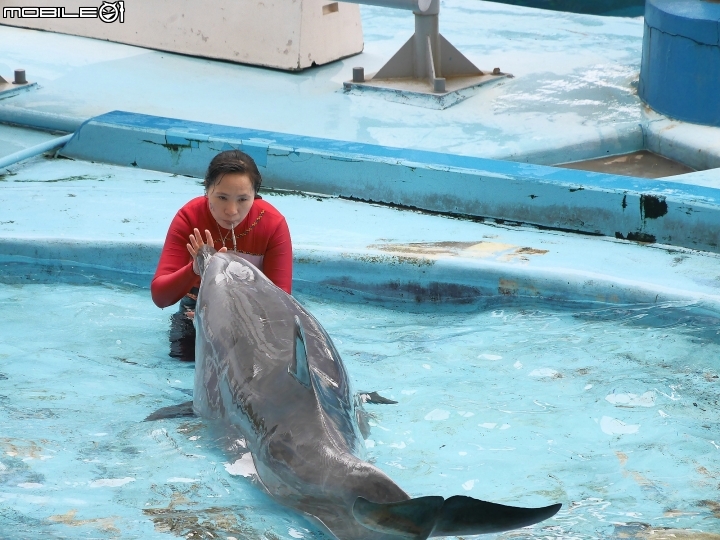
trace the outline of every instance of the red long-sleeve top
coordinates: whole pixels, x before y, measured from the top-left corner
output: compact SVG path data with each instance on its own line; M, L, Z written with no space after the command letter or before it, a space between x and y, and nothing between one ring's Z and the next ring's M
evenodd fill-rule
M200 277L193 272L192 258L186 246L195 227L199 230L204 241L206 228L212 234L215 248L227 247L230 252L233 248L232 235L229 230L220 227L211 215L205 196L200 196L190 201L180 209L171 222L151 286L152 299L157 306L163 308L176 303L194 287L200 287ZM237 251L256 264L273 283L290 294L292 278L292 245L286 220L278 210L262 199L255 199L248 215L235 229Z

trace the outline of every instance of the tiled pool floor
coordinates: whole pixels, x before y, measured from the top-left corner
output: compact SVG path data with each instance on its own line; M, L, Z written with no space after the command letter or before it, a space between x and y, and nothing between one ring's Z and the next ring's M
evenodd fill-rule
M324 324L345 361L355 391L378 391L399 404L369 407L372 431L366 442L368 457L413 496L465 494L502 503L531 506L562 502L564 507L553 520L496 538L552 539L665 538L662 534L707 540L719 539L717 484L720 467L717 409L719 316L684 303L617 307L562 305L502 297L472 306L399 309L346 297L320 297L299 293L298 298ZM232 434L214 433L200 419L178 419L144 423L142 419L158 408L187 401L192 393L193 366L167 357L168 311L162 312L151 303L147 289L89 281L84 285L52 284L53 279L38 273L36 283L12 281L13 268L4 266L0 288L0 309L4 314L0 348L0 418L4 427L0 441L0 525L4 538L244 538L327 538L314 524L268 499L253 479L252 462Z

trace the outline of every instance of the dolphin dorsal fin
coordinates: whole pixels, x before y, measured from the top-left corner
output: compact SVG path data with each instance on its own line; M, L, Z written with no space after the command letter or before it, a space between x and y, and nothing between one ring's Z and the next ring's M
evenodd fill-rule
M294 352L292 364L288 368L288 372L294 376L299 382L308 388L311 388L310 374L308 362L305 336L303 328L298 317L294 316Z

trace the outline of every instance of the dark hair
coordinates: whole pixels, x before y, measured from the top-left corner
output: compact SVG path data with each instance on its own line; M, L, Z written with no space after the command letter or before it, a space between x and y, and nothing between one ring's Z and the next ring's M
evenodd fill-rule
M220 181L225 174L234 173L247 174L251 180L256 196L261 186L262 179L256 164L252 158L247 154L239 150L228 150L218 154L211 160L204 178L204 185L206 192L214 185Z

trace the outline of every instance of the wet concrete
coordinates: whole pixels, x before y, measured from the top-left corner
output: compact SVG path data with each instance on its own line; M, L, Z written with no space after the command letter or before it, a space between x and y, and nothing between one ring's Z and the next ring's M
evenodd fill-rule
M720 303L719 255L680 248L646 246L612 238L587 236L533 229L487 219L482 223L349 201L334 197L306 196L263 192L263 196L286 216L292 233L298 288L302 282L325 283L386 296L434 301L439 298L468 299L480 295L519 295L582 298L606 302L653 301L691 297ZM13 169L0 184L0 263L47 264L54 279L83 281L86 272L146 287L154 271L167 228L176 210L203 191L197 179L146 170L39 157ZM649 226L678 212L662 196L627 199L627 210L642 215ZM21 414L40 416L48 411L28 409ZM624 237L633 229L619 229ZM458 290L443 284L458 284Z
M184 56L80 37L0 26L0 71L6 73L21 65L40 88L0 102L0 119L26 125L65 127L74 131L84 120L116 109L154 115L353 142L543 164L582 159L640 149L643 141L639 100L632 85L639 75L643 26L641 20L554 12L483 1L443 0L441 20L442 34L481 70L498 68L515 76L479 90L475 95L443 111L389 101L390 94L343 92L343 82L351 78L353 66L363 66L367 74L376 71L407 41L414 31L414 17L408 12L371 6L361 6L365 48L361 54L296 74Z
M564 168L643 178L661 178L691 173L696 171L681 163L646 150L642 150L625 154L569 163L556 165L558 167Z

